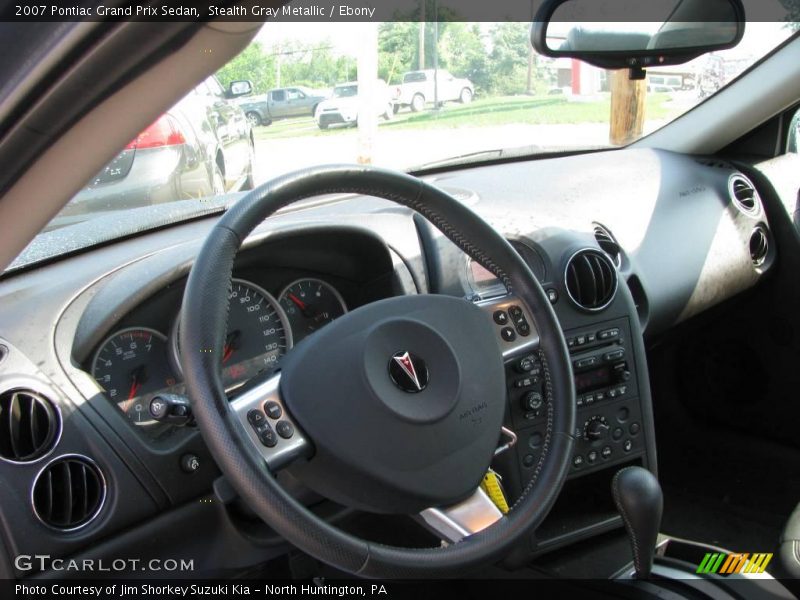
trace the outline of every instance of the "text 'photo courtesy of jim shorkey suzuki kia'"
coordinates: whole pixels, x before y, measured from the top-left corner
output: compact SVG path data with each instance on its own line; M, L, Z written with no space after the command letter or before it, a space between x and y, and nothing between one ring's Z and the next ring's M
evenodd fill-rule
M307 0L131 0L60 3L15 0L0 9L0 599L344 597L351 598L540 597L643 600L786 600L800 595L800 444L797 437L800 340L800 6L797 0L358 0L335 4Z

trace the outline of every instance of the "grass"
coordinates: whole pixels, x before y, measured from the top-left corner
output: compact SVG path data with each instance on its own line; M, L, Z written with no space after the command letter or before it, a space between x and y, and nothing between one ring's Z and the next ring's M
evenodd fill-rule
M541 96L537 97L523 96L508 96L479 99L467 105L448 103L439 111L430 110L414 113L403 110L390 121L379 120L379 128L389 130L400 130L424 128L484 127L519 124L562 124L605 123L609 121L610 97L591 101L570 101L565 97ZM336 127L322 132L311 118L275 121L271 126L256 128L256 139L267 140L301 136L340 135L353 129ZM646 101L646 119L665 119L676 113L667 94L649 94Z

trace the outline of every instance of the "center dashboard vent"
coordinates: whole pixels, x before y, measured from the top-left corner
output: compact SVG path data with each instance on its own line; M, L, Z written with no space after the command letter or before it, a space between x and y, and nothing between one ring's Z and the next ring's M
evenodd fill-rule
M740 174L736 174L730 178L729 185L729 192L734 203L740 211L750 216L757 216L761 210L761 202L755 187L750 180Z
M88 458L77 455L67 455L59 458L49 464L38 476L34 484L32 496L33 508L36 515L43 523L51 527L65 531L72 530L85 526L97 516L104 502L106 490L105 481L99 468Z
M58 436L60 425L59 416L53 405L47 398L33 391L21 389L13 389L0 393L0 457L12 462L29 462L40 458L52 448Z
M609 230L599 223L595 223L593 229L594 236L601 249L609 256L616 267L619 268L622 263L622 253L621 248L616 240Z
M608 255L602 252L592 249L585 249L577 252L568 260L565 272L565 285L570 298L578 307L591 311L599 311L608 306L614 297L618 285L617 273Z

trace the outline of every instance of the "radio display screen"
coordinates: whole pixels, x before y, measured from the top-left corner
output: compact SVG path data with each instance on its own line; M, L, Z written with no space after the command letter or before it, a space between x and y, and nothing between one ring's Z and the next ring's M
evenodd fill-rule
M576 393L580 394L608 386L612 383L612 371L610 366L604 366L593 370L575 374L575 381Z

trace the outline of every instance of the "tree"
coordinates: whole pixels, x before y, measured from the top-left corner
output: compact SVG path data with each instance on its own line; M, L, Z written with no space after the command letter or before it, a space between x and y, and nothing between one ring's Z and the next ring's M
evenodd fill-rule
M471 80L479 93L488 91L491 87L491 66L488 60L486 47L478 24L467 25L466 23L457 22L448 24L448 26L440 36L439 45L439 61L441 66L447 69L457 77L465 77Z
M503 22L493 26L490 32L491 48L490 58L491 72L489 85L491 92L503 95L525 93L527 85L527 66L529 41L529 27L527 23L513 22Z
M217 76L223 86L227 88L232 81L241 80L248 80L252 81L255 93L264 93L275 85L275 57L266 51L261 43L256 41L247 46L242 52L217 72Z

